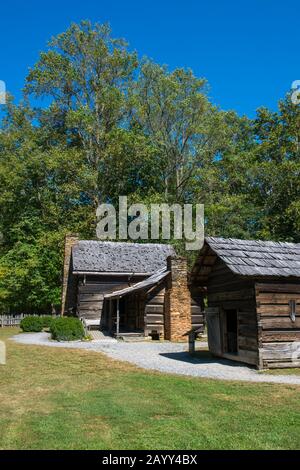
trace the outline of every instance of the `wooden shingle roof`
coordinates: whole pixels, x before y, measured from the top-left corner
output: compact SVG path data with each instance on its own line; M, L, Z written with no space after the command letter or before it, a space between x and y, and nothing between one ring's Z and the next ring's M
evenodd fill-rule
M192 275L197 273L203 279L208 276L217 256L221 259L233 273L241 276L262 277L300 277L300 244L295 243L252 240L229 239L209 237L205 239L205 243L193 268Z
M105 299L109 299L120 298L133 293L143 290L147 291L148 290L155 285L157 285L163 281L170 273L165 267L164 269L160 270L151 276L144 280L131 286L109 293L104 296Z
M79 241L72 249L72 254L73 272L76 273L82 272L87 273L122 273L151 274L166 267L167 261L167 256L175 256L175 251L172 246L165 244L146 244L103 241Z

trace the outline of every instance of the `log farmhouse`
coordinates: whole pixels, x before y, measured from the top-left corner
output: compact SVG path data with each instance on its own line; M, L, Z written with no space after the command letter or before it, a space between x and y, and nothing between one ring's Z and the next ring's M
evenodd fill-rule
M76 236L66 236L65 247L62 299L62 315L78 315L89 328L100 329L122 338L143 336L178 341L187 339L186 335L191 328L203 328L203 310L197 302L197 298L192 300L187 281L187 266L185 258L177 257L173 247L165 244L146 244L79 240Z
M265 241L256 241L215 238L207 238L198 256L191 274L192 288L203 286L207 289L207 299L206 316L209 346L211 352L217 356L254 365L258 368L278 368L299 366L300 350L300 244Z

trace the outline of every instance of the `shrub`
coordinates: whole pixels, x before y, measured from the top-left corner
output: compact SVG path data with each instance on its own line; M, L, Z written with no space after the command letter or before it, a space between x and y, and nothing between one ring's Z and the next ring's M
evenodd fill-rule
M49 315L46 315L41 317L43 322L43 328L50 328L51 324L55 317L53 317Z
M82 323L78 318L72 317L61 317L54 319L51 323L50 330L52 339L59 341L67 341L83 339L85 335L84 329Z
M43 328L43 321L41 317L37 316L27 316L21 320L20 325L21 329L25 332L41 332Z

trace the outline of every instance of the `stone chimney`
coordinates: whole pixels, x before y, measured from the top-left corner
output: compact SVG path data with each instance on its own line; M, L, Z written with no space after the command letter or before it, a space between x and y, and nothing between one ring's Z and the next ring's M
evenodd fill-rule
M187 262L186 258L180 257L168 257L167 264L168 269L171 273L167 288L165 299L165 339L172 341L187 341L187 334L191 329L191 296L187 281Z
M61 315L67 314L70 309L76 307L76 281L72 273L71 254L72 256L72 247L78 243L79 239L75 233L71 235L65 235L64 259L63 268L62 290L61 311Z

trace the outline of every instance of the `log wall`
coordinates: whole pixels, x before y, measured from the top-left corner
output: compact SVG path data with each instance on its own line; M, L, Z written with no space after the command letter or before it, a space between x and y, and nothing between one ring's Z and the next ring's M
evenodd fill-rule
M204 293L203 289L195 285L190 286L191 296L191 326L193 330L197 330L200 333L204 333L205 328L204 305Z
M261 367L266 368L274 368L295 367L299 366L300 350L298 342L300 342L300 282L259 282L255 284L258 322L258 332L259 350ZM289 315L291 310L289 303L290 300L296 300L296 317L294 322Z
M164 318L165 286L159 286L154 289L147 294L146 300L144 320L145 336L149 336L152 332L156 331L162 339L164 336Z
M86 319L93 320L99 319L99 327L102 322L103 304L104 296L106 293L128 287L129 283L128 276L96 276L91 275L87 276L84 283L84 278L80 279L78 284L77 299L77 315ZM133 284L142 280L144 277L139 277L135 279L130 278L130 282Z

